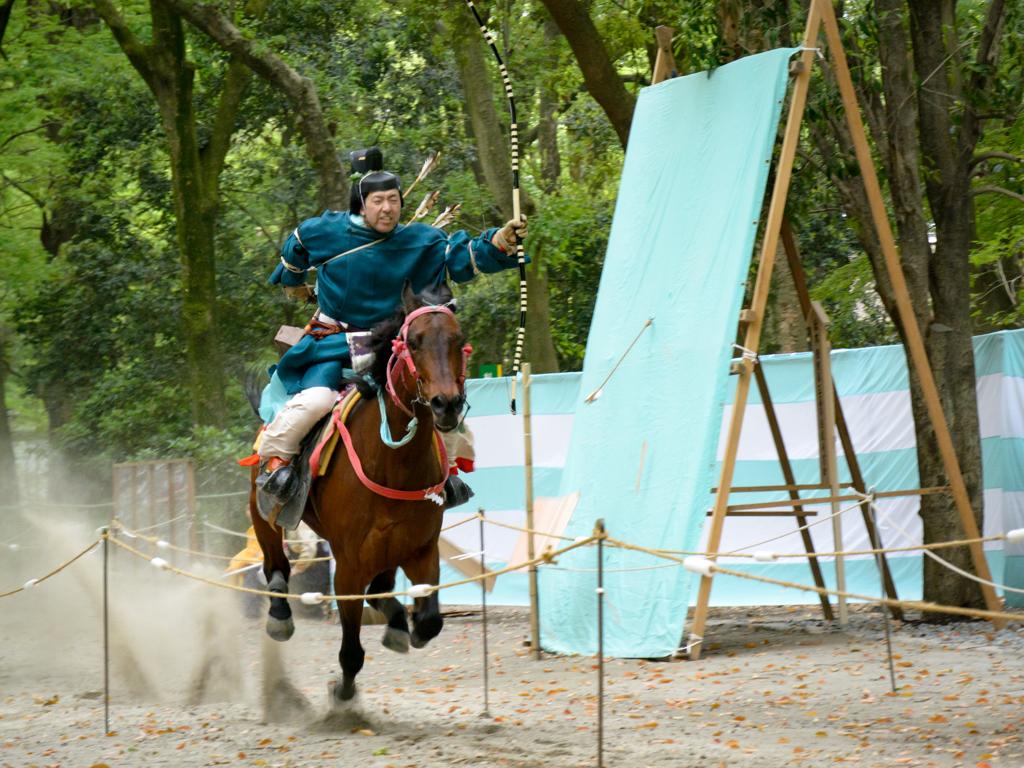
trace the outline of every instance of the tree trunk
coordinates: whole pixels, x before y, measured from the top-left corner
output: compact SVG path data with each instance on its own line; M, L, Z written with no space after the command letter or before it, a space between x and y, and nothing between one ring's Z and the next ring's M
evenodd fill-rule
M6 327L0 324L0 485L4 490L4 504L9 505L16 505L19 500L19 492L15 460L13 436L10 426L6 402L6 383L10 370L7 360L10 335Z
M992 84L980 74L998 49L998 33L1006 13L1003 0L993 0L989 6L970 85L973 92L965 96L960 76L961 50L956 34L954 0L908 0L914 63L919 78L934 76L935 88L927 88L918 103L920 144L925 168L925 186L936 229L936 242L929 271L933 320L926 346L978 528L983 531L983 491L982 460L975 381L970 294L970 254L975 238L974 206L970 180L971 162L981 131L976 94ZM984 604L979 586L926 558L924 570L924 599L980 607ZM921 510L925 544L965 536L952 500L948 496L922 497ZM946 485L946 475L930 430L918 429L921 485ZM941 558L973 572L973 566L967 548L940 550ZM964 103L964 116L958 131L952 120L959 100ZM922 438L931 443L926 452L921 449Z
M826 107L822 124L810 125L810 134L827 166L874 270L877 291L905 344L905 322L918 322L978 527L983 530L983 485L972 338L969 255L974 239L974 215L969 172L982 121L975 107L980 94L991 88L990 74L1004 13L1003 0L991 1L978 44L978 55L966 88L960 76L962 61L955 27L954 0L876 0L879 25L879 55L883 103L871 82L872 68L855 47L851 51L851 64L862 107L883 164L893 206L902 267L916 317L903 319L898 313L853 152L849 132L841 115ZM908 354L911 403L914 419L921 487L949 484L918 378ZM956 606L982 606L980 588L929 559L924 559L924 599ZM949 494L933 494L920 498L925 544L965 538L957 510ZM967 548L937 550L939 556L966 570L974 570ZM925 192L935 225L935 245L932 251L924 202ZM837 163L821 128L827 125L840 157ZM950 119L958 110L963 104L963 115L958 127ZM910 41L904 25L909 4ZM826 65L825 76L834 83L834 75ZM929 619L948 621L950 617L935 615Z
M544 241L536 240L530 250L531 263L527 268L527 287L530 305L527 315L527 326L524 347L524 358L530 362L534 373L557 373L559 369L557 353L554 345L551 328L550 295L547 270L543 264ZM548 81L544 81L540 88L538 135L538 148L541 159L541 187L546 195L556 194L561 167L558 145L558 127L557 94ZM554 44L561 33L555 21L548 21L544 27L544 39L551 52L546 58L553 72L557 66L558 56Z
M156 94L169 148L178 245L181 259L183 292L182 313L194 422L201 426L227 427L227 414L224 396L225 381L219 339L216 292L215 233L216 208L207 205L200 153L195 127L196 121L193 93L195 67L187 59L182 19L155 0L150 5L153 26L152 55Z
M587 90L603 109L618 137L622 147L626 147L636 99L626 88L609 55L602 38L591 18L586 5L579 0L542 0L572 49L583 76Z

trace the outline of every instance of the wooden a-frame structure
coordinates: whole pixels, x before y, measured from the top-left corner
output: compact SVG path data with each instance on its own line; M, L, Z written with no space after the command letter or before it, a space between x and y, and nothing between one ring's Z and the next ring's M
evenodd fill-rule
M725 516L743 515L795 516L801 528L810 514L802 505L831 504L834 513L842 502L856 501L859 496L841 496L837 480L836 431L842 444L852 480L847 486L862 494L867 492L830 371L827 319L820 306L810 300L797 247L784 212L810 80L810 70L819 51L818 40L822 25L872 213L900 315L915 318L870 151L833 8L829 0L811 0L800 59L789 66L794 85L763 238L755 285L749 307L741 311L739 321L746 354L731 367L738 380L720 475L710 522L707 556L713 560L718 552ZM821 484L796 485L765 378L756 360L776 253L781 238L809 333L814 360L821 468ZM966 537L980 538L917 322L909 322L905 328L912 361L919 378L950 486L879 493L876 497L952 492ZM732 487L732 481L746 405L752 378L758 387L786 481L782 486ZM700 658L713 578L703 576L686 645L691 659ZM677 74L671 51L672 29L661 27L656 32L658 47L652 85ZM788 491L791 501L733 505L728 504L731 492ZM980 542L968 544L977 574L988 582L992 580ZM825 587L808 531L801 532L816 586ZM872 548L880 548L867 502L860 506ZM981 584L988 610L1002 610L993 587ZM898 597L884 557L882 562L885 591L891 599ZM837 590L846 591L842 557L836 557ZM829 490L830 496L800 500L802 490ZM837 552L842 550L839 516L832 518ZM845 599L838 599L840 625L847 623ZM820 595L825 618L832 619L832 609L826 596ZM992 620L997 629L1003 627L1003 620ZM899 608L891 609L899 617Z

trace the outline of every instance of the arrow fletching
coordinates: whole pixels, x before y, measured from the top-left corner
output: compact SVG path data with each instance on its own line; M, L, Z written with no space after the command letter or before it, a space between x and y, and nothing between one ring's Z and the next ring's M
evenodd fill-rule
M428 214L435 204L440 194L440 189L432 193L428 193L416 210L412 219L414 221L419 219Z
M416 181L420 181L426 178L426 176L436 168L439 163L441 155L441 151L435 151L430 154L424 162L418 175Z
M439 228L443 228L452 222L462 207L461 203L448 206L446 208L435 220L432 225L432 227Z

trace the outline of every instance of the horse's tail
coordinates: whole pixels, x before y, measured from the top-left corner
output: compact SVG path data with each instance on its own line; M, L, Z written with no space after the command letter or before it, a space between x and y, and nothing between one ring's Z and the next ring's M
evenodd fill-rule
M257 364L246 371L243 383L243 390L253 412L257 418L260 418L259 410L262 392L269 379L262 365Z

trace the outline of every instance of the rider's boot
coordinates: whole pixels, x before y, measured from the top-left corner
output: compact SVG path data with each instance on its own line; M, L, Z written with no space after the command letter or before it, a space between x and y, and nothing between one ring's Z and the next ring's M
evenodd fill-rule
M445 483L445 498L444 509L451 509L466 503L475 495L473 491L461 478L456 475L449 475Z
M284 505L294 493L298 485L298 475L288 460L278 457L270 457L256 479L256 484L258 491L264 494L278 504Z

